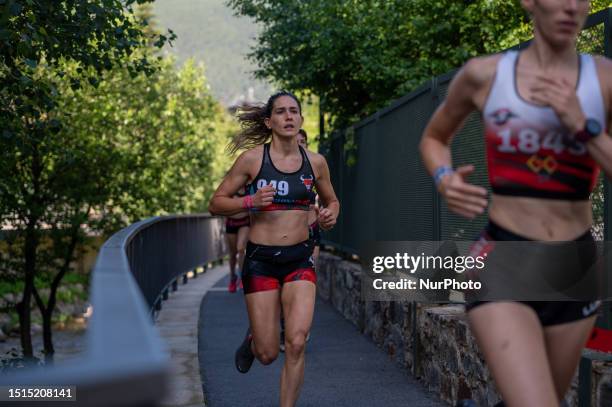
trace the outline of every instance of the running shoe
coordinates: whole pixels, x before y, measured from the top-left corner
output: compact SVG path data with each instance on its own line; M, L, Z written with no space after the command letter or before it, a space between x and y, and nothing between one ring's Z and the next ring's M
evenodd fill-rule
M229 283L228 290L231 293L235 293L237 290L237 278L234 276L235 277L231 278Z
M249 327L242 343L235 353L235 365L238 371L242 373L247 373L251 367L253 363L255 357L251 349L252 335Z
M461 400L460 400L456 403L455 407L477 407L477 404L473 401L475 400L467 399L463 399Z

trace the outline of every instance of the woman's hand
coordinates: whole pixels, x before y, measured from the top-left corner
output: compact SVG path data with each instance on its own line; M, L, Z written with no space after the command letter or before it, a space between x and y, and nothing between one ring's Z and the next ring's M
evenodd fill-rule
M556 79L540 75L536 75L536 82L531 88L531 99L537 103L551 107L555 112L564 126L567 128L571 136L584 129L586 119L577 96L575 86L564 79Z
M321 229L326 230L330 230L336 223L337 215L333 213L330 209L326 208L322 208L319 212L318 222Z
M451 211L467 218L472 219L484 212L488 204L487 197L487 192L485 188L470 184L465 180L475 169L473 165L466 165L456 169L456 171L443 177L438 185L438 189L445 199L448 206Z
M245 202L244 206L248 208L262 208L270 205L273 201L276 190L271 185L267 185L262 188L258 189L254 195L248 195L244 198ZM248 204L250 200L250 205Z

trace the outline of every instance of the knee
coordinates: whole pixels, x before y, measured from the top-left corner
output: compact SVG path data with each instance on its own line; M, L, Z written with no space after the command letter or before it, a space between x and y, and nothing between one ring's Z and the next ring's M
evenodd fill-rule
M277 359L279 351L278 350L274 351L266 349L262 350L258 350L256 348L254 353L257 360L263 365L268 365L272 363Z
M286 337L285 342L285 352L288 357L298 357L304 353L306 341L306 337L307 333L300 332L293 335Z

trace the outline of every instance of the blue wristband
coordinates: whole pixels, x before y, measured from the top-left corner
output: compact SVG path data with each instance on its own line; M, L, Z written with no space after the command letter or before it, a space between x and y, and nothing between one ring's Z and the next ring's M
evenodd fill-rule
M454 171L451 167L447 166L439 166L434 172L433 176L436 187L438 187L442 179L445 175L448 175L454 173Z

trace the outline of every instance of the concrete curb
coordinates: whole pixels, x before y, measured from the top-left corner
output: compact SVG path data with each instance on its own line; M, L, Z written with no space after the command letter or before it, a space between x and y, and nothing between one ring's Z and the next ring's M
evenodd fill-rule
M224 265L208 269L205 273L199 274L197 278L190 278L187 285L179 284L178 292L170 293L168 300L163 302L161 310L156 321L156 325L162 339L166 344L172 363L171 373L170 392L161 403L162 406L175 406L188 407L205 405L199 367L198 352L198 325L200 305L202 300L208 291L221 279L229 273L228 265Z

